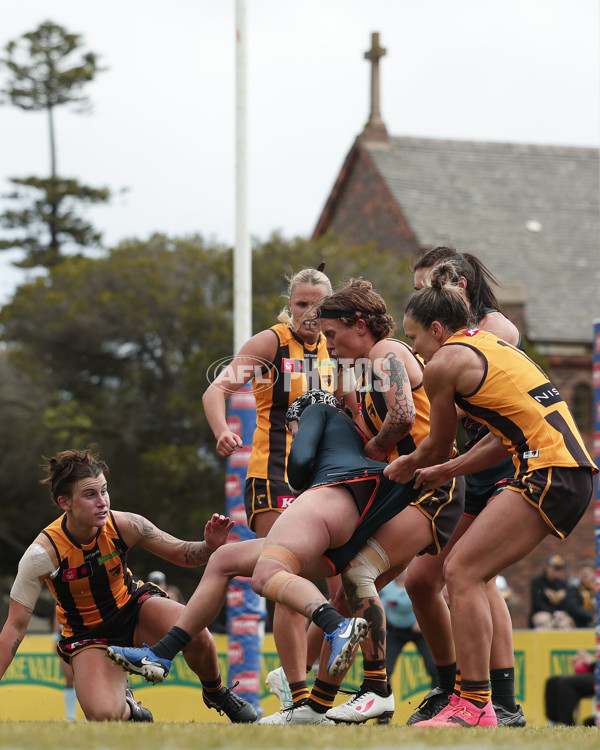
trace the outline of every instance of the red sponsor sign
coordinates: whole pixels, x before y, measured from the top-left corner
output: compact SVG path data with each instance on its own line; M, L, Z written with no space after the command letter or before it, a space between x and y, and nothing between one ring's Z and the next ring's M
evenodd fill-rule
M247 467L251 453L251 447L243 447L235 450L233 454L229 458L229 466L239 468L242 467Z
M225 485L226 497L242 496L242 483L241 478L237 475L232 474L226 476Z
M242 437L242 424L241 420L238 416L232 415L234 416L229 416L227 420L227 424L230 430L236 434Z
M254 394L251 390L242 389L232 394L229 400L231 408L244 410L257 408Z
M246 614L231 619L231 635L255 635L258 633L259 623L259 615Z
M231 532L228 537L226 542L227 544L241 541L241 539L240 534L239 534L235 532Z
M259 672L248 671L246 672L242 672L235 674L235 680L239 683L234 689L235 692L240 693L260 693L260 687Z
M244 662L244 650L241 644L235 641L230 641L228 648L228 660L229 664L239 664Z
M247 526L247 518L245 508L243 504L235 506L228 511L228 516L233 520L236 525Z
M227 593L227 606L232 607L238 606L242 606L244 602L244 590L241 588L231 585L229 585Z

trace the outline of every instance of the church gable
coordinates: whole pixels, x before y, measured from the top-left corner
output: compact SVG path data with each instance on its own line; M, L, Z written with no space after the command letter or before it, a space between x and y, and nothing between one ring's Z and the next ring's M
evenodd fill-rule
M343 237L348 244L355 245L374 243L378 249L391 249L402 255L413 255L418 251L419 246L414 234L401 209L364 147L357 141L350 152L313 235L313 240L328 232Z
M592 337L592 320L600 317L600 266L597 240L600 235L599 194L599 149L390 136L379 112L379 59L386 54L374 33L371 48L365 56L372 66L370 118L350 151L313 234L313 240L330 231L353 245L371 243L376 247L415 257L420 250L446 244L479 257L502 283L497 295L502 303L510 302L521 308L524 331L532 341L554 348L563 344L588 347Z

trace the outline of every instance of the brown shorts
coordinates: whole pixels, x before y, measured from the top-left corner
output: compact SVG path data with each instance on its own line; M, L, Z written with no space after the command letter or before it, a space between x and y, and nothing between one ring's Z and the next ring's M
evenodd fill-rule
M56 648L58 655L69 665L73 656L89 648L105 648L109 645L128 646L134 645L135 632L142 603L152 596L167 597L166 593L157 586L151 583L145 583L136 590L129 601L110 618L99 626L67 638L63 638L58 641Z
M450 480L434 490L425 491L411 504L415 506L431 520L434 542L421 552L436 555L443 549L451 537L464 512L465 498L465 479L461 476Z
M249 528L254 531L253 525L255 516L261 513L270 511L283 512L295 499L288 484L282 480L278 480L250 477L246 479L244 497L245 509Z
M523 474L518 475L514 484L509 485L506 489L520 493L524 500L539 510L543 519L550 528L552 534L562 539L569 535L584 514L592 497L593 489L593 474L591 469L586 467L548 467Z

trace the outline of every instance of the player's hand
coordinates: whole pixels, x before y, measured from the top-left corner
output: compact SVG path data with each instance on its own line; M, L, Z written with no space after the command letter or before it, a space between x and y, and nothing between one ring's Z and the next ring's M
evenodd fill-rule
M226 542L230 532L235 523L228 517L215 513L210 520L206 523L204 531L204 540L207 546L211 551L215 550Z
M383 472L386 477L396 482L405 484L412 481L415 473L414 465L408 456L400 456L385 467Z
M449 468L447 463L424 468L417 469L415 477L414 487L417 489L429 490L433 490L444 484L450 479Z
M243 446L242 438L237 434L229 430L227 430L219 436L216 447L219 454L224 457L228 457L239 447Z
M385 462L387 461L388 450L376 442L376 438L372 438L366 443L364 451L367 458L378 461Z

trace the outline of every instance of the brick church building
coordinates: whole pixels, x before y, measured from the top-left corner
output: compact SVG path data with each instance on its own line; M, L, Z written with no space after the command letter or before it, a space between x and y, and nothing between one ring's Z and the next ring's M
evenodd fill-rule
M479 257L499 280L497 295L503 309L547 361L550 378L570 406L590 451L593 452L593 388L592 383L593 321L600 318L600 269L599 150L591 148L417 138L390 135L380 112L379 62L386 52L379 44L379 34L373 34L371 49L364 55L371 65L371 108L368 121L349 151L312 235L314 240L328 232L341 237L350 245L370 243L377 249L392 249L400 255L415 258L420 250L446 244ZM515 627L527 627L530 579L541 570L546 556L558 551L566 558L570 574L576 575L579 562L595 556L593 511L592 507L566 542L550 537L524 561L503 572L514 594L511 609Z

